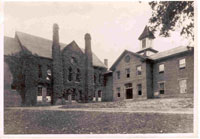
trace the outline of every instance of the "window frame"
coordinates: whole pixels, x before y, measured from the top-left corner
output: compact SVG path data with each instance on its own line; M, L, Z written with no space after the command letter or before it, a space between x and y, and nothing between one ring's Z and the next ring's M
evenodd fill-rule
M160 81L162 82L158 82L158 84L159 94L164 95L166 90L165 87L165 81ZM163 87L164 93L160 93L161 89L160 84L164 84L164 89Z
M136 75L140 76L141 74L142 76L142 66L141 65L137 65L136 68ZM139 72L138 67L141 67L141 70ZM139 75L139 73L140 73L140 74Z
M186 58L183 58L179 59L178 63L179 65L179 69L185 69L186 68ZM184 67L181 66L180 61L183 60L185 61L184 63Z
M120 71L116 71L116 76L119 81L121 75L119 74L121 74Z
M164 63L160 63L158 66L158 70L159 74L166 72L165 71L165 64ZM163 70L161 72L160 67L162 64L163 66Z
M142 49L145 49L146 47L146 38L142 39Z
M137 90L138 96L142 96L143 95L142 90L142 84L140 83L141 84L137 84ZM142 91L141 92L141 94L139 94L139 91ZM139 85L141 87L140 90L139 89Z
M126 68L125 70L126 76L126 78L130 78L130 68Z

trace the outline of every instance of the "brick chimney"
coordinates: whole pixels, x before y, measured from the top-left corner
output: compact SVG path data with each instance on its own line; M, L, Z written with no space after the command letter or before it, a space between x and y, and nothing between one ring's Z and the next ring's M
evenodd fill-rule
M89 33L86 33L85 36L85 87L84 100L85 102L92 101L94 92L94 72L92 60L92 56L91 41L91 37Z
M53 60L52 64L53 66L52 70L53 84L53 95L52 104L56 104L57 99L61 96L62 96L63 90L63 70L61 57L60 52L59 35L59 28L57 24L54 24L53 27L53 36L52 53L52 58Z

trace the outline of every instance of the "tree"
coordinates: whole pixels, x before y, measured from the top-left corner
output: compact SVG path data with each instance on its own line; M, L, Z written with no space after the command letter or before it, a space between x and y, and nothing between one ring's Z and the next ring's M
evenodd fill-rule
M194 27L194 1L163 1L159 2L153 1L154 2L149 2L149 4L152 10L152 15L149 21L150 21L151 24L150 27L154 33L154 31L160 30L160 31L159 35L162 36L166 37L170 36L170 31L174 31L179 28L180 30L180 34L192 39L193 42L194 38L194 31L193 33Z
M37 66L36 66L38 61L34 55L28 52L24 52L24 51L14 55L11 55L5 58L6 61L12 74L13 78L12 86L16 86L15 87L17 91L20 95L22 100L22 104L23 106L27 106L36 105L37 101L37 91L38 79Z

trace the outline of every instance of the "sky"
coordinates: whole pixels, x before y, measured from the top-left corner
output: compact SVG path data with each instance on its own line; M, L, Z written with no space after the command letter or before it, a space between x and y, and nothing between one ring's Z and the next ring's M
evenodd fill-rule
M140 49L138 37L140 36L146 25L148 25L149 18L151 17L151 9L147 2L141 2L132 1L128 2L4 2L4 35L7 36L14 37L15 31L19 31L38 36L52 40L52 27L55 22L59 25L59 29L60 42L67 44L75 40L79 47L84 48L84 34L89 33L91 34L92 42L92 50L101 60L108 59L108 66L110 67L116 60L125 49L135 52L139 51ZM189 42L186 39L180 36L179 32L173 32L170 37L166 38L158 36L158 31L155 35L154 44L153 48L159 51L164 51L181 45L185 45Z

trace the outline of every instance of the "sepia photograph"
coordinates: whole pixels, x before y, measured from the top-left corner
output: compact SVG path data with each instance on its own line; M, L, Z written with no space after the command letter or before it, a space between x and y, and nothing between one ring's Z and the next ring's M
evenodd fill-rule
M2 108L3 116L3 136L44 135L54 135L68 137L72 135L92 137L114 136L123 137L163 137L169 135L173 137L197 137L197 63L197 18L196 3L192 1L128 1L28 1L3 1L3 34L2 38L3 60L2 66L3 70L3 93L3 104Z

